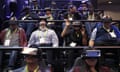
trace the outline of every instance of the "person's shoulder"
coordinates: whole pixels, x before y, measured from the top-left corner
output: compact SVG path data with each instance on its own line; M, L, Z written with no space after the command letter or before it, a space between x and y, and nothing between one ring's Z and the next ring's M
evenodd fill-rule
M40 30L36 30L32 32L32 34L36 34L39 33Z
M23 71L25 67L24 66L17 69L13 70L13 72L22 72Z
M18 28L20 31L24 31L24 29L20 27Z
M48 29L48 32L56 32L52 29Z
M4 33L8 31L9 29L10 28L6 28L4 29L0 32Z

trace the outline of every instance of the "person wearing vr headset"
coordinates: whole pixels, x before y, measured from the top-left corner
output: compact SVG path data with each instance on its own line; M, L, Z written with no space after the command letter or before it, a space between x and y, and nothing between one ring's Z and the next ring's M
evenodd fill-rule
M69 46L82 46L87 45L87 38L86 31L84 27L81 22L77 21L76 21L71 24L69 20L64 21L67 22L64 24L66 24L64 29L61 34L61 37L68 39L64 41L66 41L66 44L64 45Z
M25 65L17 69L13 70L13 72L51 72L49 68L47 67L46 66L44 62L43 64L44 61L42 59L42 54L41 56L42 52L36 48L24 48L22 52L21 52L24 56Z
M71 24L70 25L70 21L66 20L66 24L65 22L66 25L63 31L62 30L61 37L63 37L64 38L65 46L75 47L78 46L86 46L87 44L87 37L85 29L82 24L81 22L77 21L76 21ZM68 66L71 67L74 61L74 59L77 55L75 54L81 54L81 50L73 51L72 50L68 51L69 55L68 54L68 59L67 63L68 61Z
M120 43L120 32L118 28L114 25L112 23L112 18L109 16L104 16L102 20L102 23L100 24L96 24L98 25L94 28L92 33L91 36L89 43L89 47L90 45L91 47L95 45L119 45Z
M42 15L39 23L39 26L37 30L33 32L29 40L28 45L29 46L33 45L37 45L38 47L41 46L48 46L57 47L59 42L58 39L58 38L54 30L48 28L47 26L47 22L46 17L43 16Z
M24 29L20 28L18 25L16 17L11 17L9 23L9 28L3 29L5 30L1 31L0 36L0 40L2 41L2 45L7 46L26 46L27 45L27 41L26 36Z
M27 42L26 35L24 29L20 28L18 25L16 17L11 17L9 23L9 28L4 29L0 34L0 39L2 43L3 46L9 46L13 47L17 46L17 47L21 46L25 47L23 46L27 46ZM9 52L11 53L10 56L8 64L8 67L10 67L14 68L18 53L17 51L11 51L13 52ZM7 52L9 51L4 51Z
M67 11L64 15L64 19L73 20L80 20L81 19L81 15L82 14L78 13L76 6L73 5L69 5L68 8L68 13Z
M83 51L83 53L81 55L81 57L78 57L75 61L74 65L70 71L68 72L114 72L110 67L109 69L106 65L107 68L106 69L100 66L99 59L101 55L101 51L99 50L91 50L90 49Z
M42 18L42 15L39 23L39 26L37 30L33 32L30 38L28 43L28 47L34 46L39 47L56 47L60 44L59 43L58 37L54 30L48 28L47 26L47 22L46 17L43 16ZM53 60L53 52L50 50L45 51L47 52L47 60L48 64L52 64L53 62L52 58Z

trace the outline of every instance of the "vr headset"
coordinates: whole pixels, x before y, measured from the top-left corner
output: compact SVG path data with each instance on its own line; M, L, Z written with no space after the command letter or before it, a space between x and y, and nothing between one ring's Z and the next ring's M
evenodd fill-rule
M99 58L101 55L101 51L99 50L86 50L82 55L83 58Z

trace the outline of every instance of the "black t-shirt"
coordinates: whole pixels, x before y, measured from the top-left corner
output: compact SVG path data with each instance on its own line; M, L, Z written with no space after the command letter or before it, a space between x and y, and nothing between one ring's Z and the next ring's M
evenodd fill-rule
M67 12L65 13L64 14L64 19L69 19L69 16L71 16L73 20L80 20L81 18L81 14L77 12L71 14Z
M76 46L83 46L82 41L82 36L81 32L78 32L78 33L73 29L72 29L68 31L65 36L66 46L70 46L70 43L74 42L75 44L76 42Z

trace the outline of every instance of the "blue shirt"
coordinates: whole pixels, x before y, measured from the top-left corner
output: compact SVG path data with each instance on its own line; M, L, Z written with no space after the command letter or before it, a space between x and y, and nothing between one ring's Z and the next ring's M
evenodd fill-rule
M42 43L47 44L52 44L53 48L54 47L58 46L59 40L58 42L58 38L54 30L48 29L47 29L44 31L42 31L38 29L39 30L34 31L32 34L28 43L28 46L30 46L34 44L38 45Z

